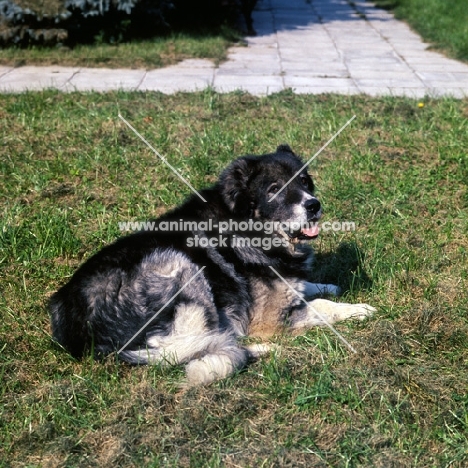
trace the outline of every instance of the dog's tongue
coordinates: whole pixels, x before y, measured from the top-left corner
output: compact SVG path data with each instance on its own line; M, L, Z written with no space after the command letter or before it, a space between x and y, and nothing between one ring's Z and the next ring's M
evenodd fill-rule
M319 228L317 225L313 224L312 223L311 227L301 229L301 233L304 235L308 237L315 237L319 235Z

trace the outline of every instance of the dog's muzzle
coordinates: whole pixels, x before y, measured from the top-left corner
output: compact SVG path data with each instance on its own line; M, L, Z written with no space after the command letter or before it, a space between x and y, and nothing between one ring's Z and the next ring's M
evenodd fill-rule
M321 205L318 199L314 198L311 198L304 203L304 206L306 210L308 220L314 218L319 214L321 209Z
M307 214L308 226L303 226L297 236L302 239L312 239L316 238L319 234L319 228L317 224L322 214L321 209L321 205L318 199L314 197L306 201L304 205Z

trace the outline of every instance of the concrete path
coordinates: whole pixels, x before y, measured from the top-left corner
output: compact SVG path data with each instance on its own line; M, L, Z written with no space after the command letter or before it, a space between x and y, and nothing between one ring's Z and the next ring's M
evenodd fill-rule
M464 97L468 96L468 65L447 58L440 54L428 50L428 46L403 23L395 20L392 15L362 0L350 2L346 0L259 0L253 16L257 36L247 38L247 47L230 48L228 60L217 68L209 60L186 60L174 66L155 70L122 70L71 68L57 66L41 67L0 67L0 92L11 92L55 88L65 91L149 90L169 93L200 90L210 87L220 92L243 90L256 95L264 95L290 88L297 93L336 93L422 97L426 95Z

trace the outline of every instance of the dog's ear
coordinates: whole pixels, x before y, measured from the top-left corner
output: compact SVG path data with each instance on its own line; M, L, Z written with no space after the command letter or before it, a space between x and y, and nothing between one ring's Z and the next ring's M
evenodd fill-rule
M288 144L282 144L278 146L276 150L277 153L289 153L293 155L296 155Z
M220 175L220 186L223 199L226 204L233 213L241 215L245 215L249 213L251 208L252 197L249 191L248 183L254 172L255 162L252 158L245 157L236 160Z

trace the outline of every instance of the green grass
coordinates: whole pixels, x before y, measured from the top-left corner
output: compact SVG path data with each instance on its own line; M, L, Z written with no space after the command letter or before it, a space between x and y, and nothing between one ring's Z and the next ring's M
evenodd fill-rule
M434 44L435 47L442 50L451 56L461 60L468 61L468 8L465 0L372 0L376 5L382 7L392 9L398 19L404 19L427 41Z
M295 96L287 92L260 99L243 94L219 95L208 91L200 94L166 96L152 93L64 94L50 92L0 96L0 317L0 466L136 466L217 466L460 467L468 463L468 314L468 154L468 101L425 99L423 108L411 99L322 96ZM339 324L338 329L359 352L354 356L326 329L313 329L305 337L277 337L281 350L250 366L245 372L210 386L181 391L183 368L133 367L113 362L76 361L51 341L46 300L90 254L119 236L118 221L148 219L181 202L191 192L116 118L120 111L196 188L210 184L230 161L241 154L266 152L287 141L307 159L355 113L358 118L310 166L327 219L356 221L355 233L323 233L315 243L317 254L316 278L339 283L347 291L341 300L367 302L379 309L375 317L365 322Z
M32 46L28 48L11 47L0 49L0 65L20 66L25 65L35 65L39 66L54 65L82 67L131 68L153 69L174 64L188 58L207 58L218 64L225 60L227 48L240 39L240 35L232 29L222 28L218 33L200 34L174 33L169 36L145 40L138 40L113 44L102 43L78 45L72 48L64 47L48 47Z

